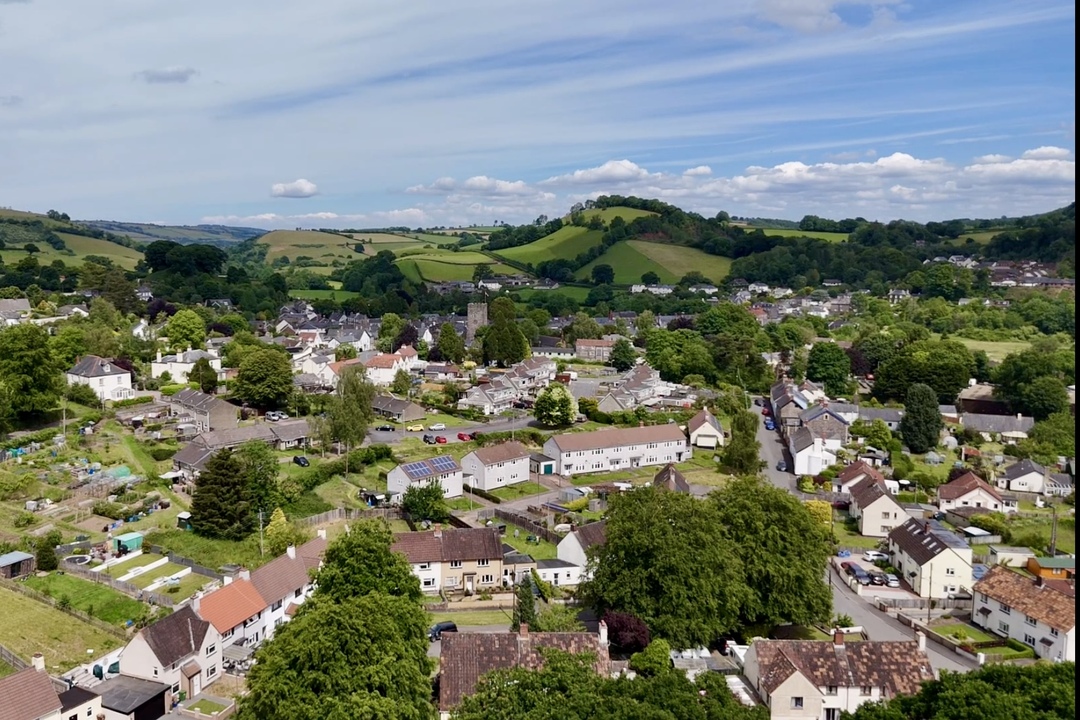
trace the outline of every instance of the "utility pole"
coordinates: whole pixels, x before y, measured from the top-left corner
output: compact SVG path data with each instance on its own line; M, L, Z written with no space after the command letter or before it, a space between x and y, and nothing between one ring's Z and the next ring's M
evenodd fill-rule
M1051 505L1052 515L1052 527L1049 551L1050 557L1056 557L1057 526L1057 517L1056 506Z
M258 514L259 522L259 540L260 556L264 555L263 530L263 510L260 509Z
M931 611L933 603L933 596L932 598L933 590L932 584L933 574L932 576L933 569L933 565L931 562L929 572L929 585L927 601L927 625L929 625L931 620Z

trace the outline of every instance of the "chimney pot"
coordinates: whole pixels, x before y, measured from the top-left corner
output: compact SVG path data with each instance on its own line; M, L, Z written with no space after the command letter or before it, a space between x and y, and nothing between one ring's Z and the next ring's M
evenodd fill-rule
M920 631L916 631L915 635L919 651L926 652L926 637L924 633Z
M239 575L240 579L250 581L250 570L244 568L239 571L238 575Z
M442 539L442 527L441 523L434 524L434 529L433 536L438 539Z
M639 421L639 427L644 427L645 425L643 421Z
M834 628L833 637L833 641L835 646L842 647L844 646L844 635L840 628Z
M529 633L529 627L527 623L521 623L519 627L519 633L521 637L527 637Z
M317 537L318 537L325 540L327 539L327 532L325 528L320 528L317 532Z
M599 633L599 639L601 646L608 646L608 627L605 621L601 620L598 625Z
M34 669L40 672L45 672L45 665L44 654L40 653L35 653L32 657L32 665Z
M296 550L295 546L291 545L287 547L286 553L290 559L296 559Z

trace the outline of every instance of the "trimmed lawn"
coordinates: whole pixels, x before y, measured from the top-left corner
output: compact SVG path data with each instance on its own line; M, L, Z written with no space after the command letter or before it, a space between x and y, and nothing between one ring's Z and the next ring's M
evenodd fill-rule
M824 240L831 242L845 242L849 234L839 232L817 231L805 231L797 229L747 228L743 228L748 232L752 232L758 229L762 229L766 236L795 237L807 237Z
M556 545L539 538L539 544L533 544L525 542L530 531L507 522L506 534L500 537L500 541L510 545L521 553L528 554L536 560L557 558L557 550ZM514 530L519 530L519 537L514 537Z
M0 586L0 637L7 648L28 662L36 651L44 654L47 668L52 671L54 667L65 672L86 661L90 657L97 657L124 644L123 640L89 625L66 613Z
M572 259L581 253L587 251L601 243L603 232L576 226L564 226L555 232L536 241L523 245L495 251L497 255L513 261L535 265L541 262L562 258Z
M999 639L968 623L957 622L941 625L931 626L931 629L941 635L953 640L958 639L951 634L961 630L966 634L965 642L987 642Z
M472 494L466 493L463 497L451 499L446 501L447 507L451 510L469 512L484 507L483 504L472 499Z
M58 600L63 597L69 598L72 607L87 613L105 622L122 626L126 620L134 620L140 616L145 606L138 601L104 585L71 575L53 573L44 577L32 576L25 579L25 584L32 589L45 593Z
M15 668L0 660L0 678L7 676L16 672Z
M547 492L548 489L537 483L527 481L505 487L499 488L489 493L505 501L531 497Z
M985 351L989 359L994 362L1001 362L1009 354L1018 353L1030 348L1032 343L1025 341L985 341L969 339L954 335L950 338L956 340L973 352L980 350ZM939 340L940 335L932 332L931 337Z
M430 613L432 624L445 621L455 622L460 627L498 625L509 625L512 619L510 610L465 610L454 612L446 612Z
M117 578L127 573L136 568L148 565L158 560L162 559L163 556L158 555L147 552L143 552L142 554L130 559L100 571L112 577Z
M199 701L186 707L189 709L198 711L204 714L208 715L225 710L227 706L205 699L200 699Z
M160 579L174 575L186 567L173 563L166 563L163 565L141 574L129 581L140 588L145 588Z
M189 597L213 579L196 573L190 573L181 578L178 585L161 587L153 592L161 594L166 594L178 601Z

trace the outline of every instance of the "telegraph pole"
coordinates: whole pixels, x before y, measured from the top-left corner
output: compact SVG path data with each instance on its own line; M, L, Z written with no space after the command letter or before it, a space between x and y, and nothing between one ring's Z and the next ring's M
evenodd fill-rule
M1056 506L1051 505L1052 515L1052 527L1049 551L1050 557L1056 557L1057 526L1057 517Z
M260 556L264 555L263 532L263 510L260 509L258 514L259 522L259 540Z
M933 588L932 583L933 573L933 565L931 562L929 570L929 585L927 603L927 625L929 626L931 619L931 611L933 603Z

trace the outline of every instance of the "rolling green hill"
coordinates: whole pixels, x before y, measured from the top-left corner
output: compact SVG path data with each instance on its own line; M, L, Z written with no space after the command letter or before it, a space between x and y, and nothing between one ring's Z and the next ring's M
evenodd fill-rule
M355 242L350 238L340 235L318 231L300 231L278 230L269 233L259 238L258 244L268 245L267 260L271 261L280 257L288 257L291 261L301 256L310 257L322 264L331 265L334 260L343 262L359 259L359 255L351 249Z
M625 222L629 223L633 220L642 217L654 216L658 213L622 206L617 206L608 208L589 210L583 212L587 219L597 216L606 224L611 222L615 217L621 217Z
M535 265L541 262L561 258L573 258L578 254L600 244L603 232L575 226L567 225L537 241L524 245L496 251L496 254L513 261Z
M237 242L265 234L265 230L257 228L214 225L177 226L97 220L79 222L84 225L120 235L125 235L138 242L149 243L159 240L165 240L185 244L195 243L222 244Z
M38 214L0 208L0 239L5 247L0 252L4 263L16 263L27 256L24 246L31 243L38 249L34 254L40 264L47 265L58 259L70 266L79 266L85 257L91 255L108 258L125 269L134 269L143 256L141 250L113 242L103 237L92 237L91 235L106 235L105 231L78 223ZM131 240L118 237L127 243Z
M749 228L750 231L761 229L766 236L795 237L807 237L824 240L831 242L843 242L848 238L848 234L840 232L814 231L805 231L796 229L760 228Z
M656 272L663 283L673 284L692 271L698 271L714 282L722 281L730 271L731 259L708 254L698 249L668 244L633 240L615 244L605 254L577 271L575 278L589 280L593 266L604 264L610 265L614 269L616 284L628 285L640 282L641 275L649 271Z

